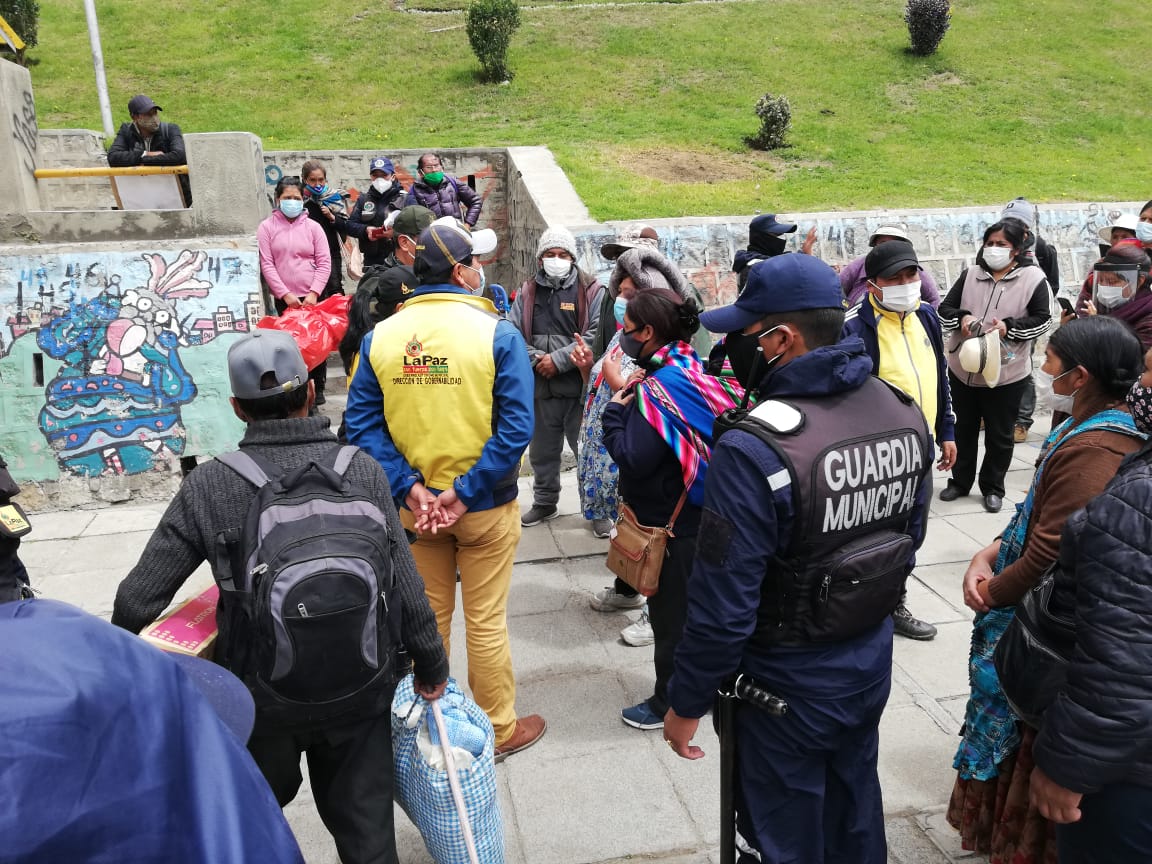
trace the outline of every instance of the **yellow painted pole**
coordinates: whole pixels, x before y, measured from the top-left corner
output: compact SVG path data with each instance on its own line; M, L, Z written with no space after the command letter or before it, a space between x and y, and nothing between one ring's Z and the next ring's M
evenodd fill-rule
M35 179L50 179L92 177L133 176L188 174L188 167L184 165L160 166L68 168L37 169L34 173Z

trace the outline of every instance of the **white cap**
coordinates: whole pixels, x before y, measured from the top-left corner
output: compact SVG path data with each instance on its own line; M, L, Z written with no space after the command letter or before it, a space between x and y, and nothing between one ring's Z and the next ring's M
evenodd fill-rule
M1134 232L1136 231L1139 220L1137 215L1133 214L1122 214L1117 217L1108 225L1100 229L1098 233L1103 243L1110 245L1112 243L1111 234L1113 228L1119 228Z
M892 237L904 240L910 242L908 235L903 229L893 226L881 226L874 230L870 236L869 241L869 247L875 246L877 237L881 236Z
M493 229L470 230L465 224L451 216L444 216L433 221L431 225L443 225L451 227L463 233L470 241L473 255L484 255L496 250L498 243L497 236Z

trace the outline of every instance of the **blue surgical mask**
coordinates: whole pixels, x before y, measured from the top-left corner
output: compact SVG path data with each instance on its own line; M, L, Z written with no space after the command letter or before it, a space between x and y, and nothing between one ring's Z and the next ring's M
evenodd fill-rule
M1135 231L1137 239L1144 244L1152 244L1152 223L1142 221L1137 223Z
M279 203L279 208L283 215L290 219L300 216L303 210L303 201L299 199L282 199Z
M625 313L627 306L627 300L621 297L617 297L614 302L614 315L616 322L623 327Z

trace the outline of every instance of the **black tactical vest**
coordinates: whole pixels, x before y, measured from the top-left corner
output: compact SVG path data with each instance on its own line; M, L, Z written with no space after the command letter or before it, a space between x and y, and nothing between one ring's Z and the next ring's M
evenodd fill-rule
M915 547L907 527L921 485L927 481L933 462L932 442L923 414L910 397L872 376L859 389L831 396L766 400L746 415L720 419L722 426L751 433L775 451L788 471L795 515L788 549L778 549L764 580L753 643L761 647L844 641L875 627L897 607Z

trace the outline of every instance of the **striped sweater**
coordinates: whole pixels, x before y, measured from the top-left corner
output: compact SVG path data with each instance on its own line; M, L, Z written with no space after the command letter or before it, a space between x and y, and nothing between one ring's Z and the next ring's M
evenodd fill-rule
M1007 329L1003 341L1003 359L998 387L1014 383L1030 376L1032 369L1031 356L1034 340L1045 333L1052 324L1050 288L1042 270L1033 266L1018 266L997 280L980 265L973 265L962 273L939 306L938 313L945 337L945 352L950 371L963 383L972 387L987 387L984 376L964 371L959 362L959 345L969 335L960 333L959 327L965 316L970 314L988 325L994 320L1003 322Z

